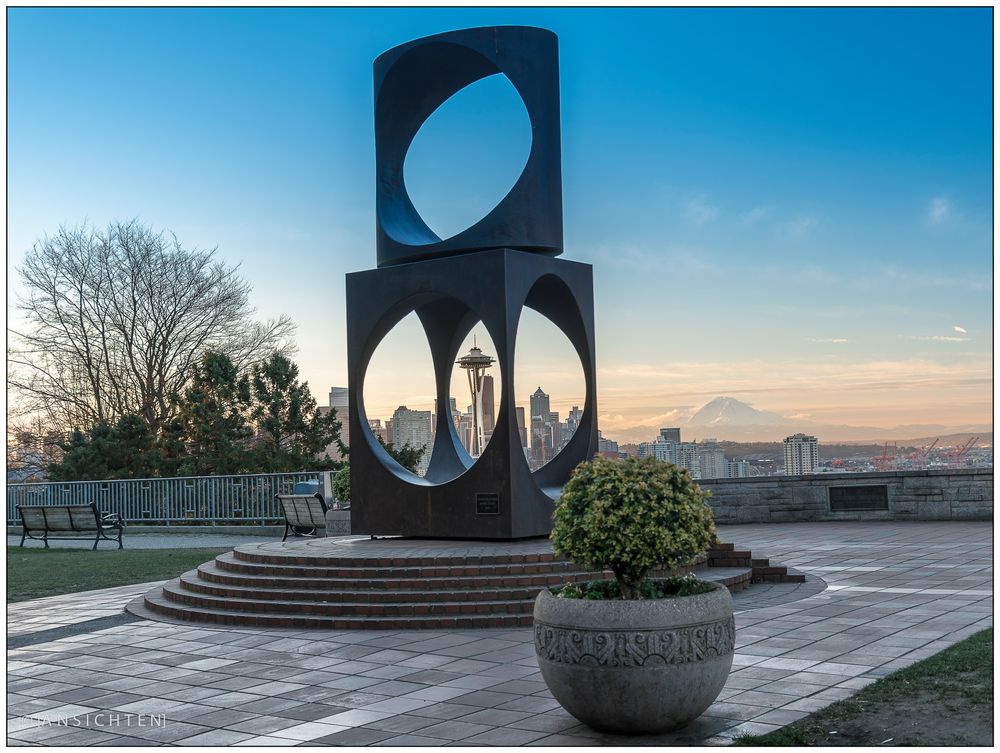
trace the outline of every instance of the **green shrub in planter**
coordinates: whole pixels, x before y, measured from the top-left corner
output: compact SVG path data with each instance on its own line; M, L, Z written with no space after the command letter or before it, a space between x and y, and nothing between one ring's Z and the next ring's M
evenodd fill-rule
M351 483L350 480L350 467L348 466L339 471L334 475L332 483L332 492L335 499L340 503L350 504Z
M672 568L688 564L715 541L715 528L711 511L705 501L709 494L702 491L685 470L651 457L616 460L598 457L578 466L565 486L555 509L552 539L555 551L576 563L595 570L609 569L614 573L622 599L639 599L650 592L642 587L648 571L657 564Z

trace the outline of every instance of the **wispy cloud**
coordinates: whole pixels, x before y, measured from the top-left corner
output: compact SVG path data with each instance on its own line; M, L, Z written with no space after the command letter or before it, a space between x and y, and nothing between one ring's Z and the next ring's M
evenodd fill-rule
M963 334L964 334L968 333L966 329L960 326L956 325L952 326L953 331Z
M927 207L926 222L928 226L937 226L942 224L948 220L953 211L951 200L946 196L939 196L931 199Z
M776 227L777 231L781 236L794 239L803 237L811 232L814 227L818 224L818 219L812 215L803 214L786 221L779 223Z
M907 337L907 339L925 341L948 342L966 342L971 341L971 338L966 337L944 336L939 335L921 336L912 335Z
M742 224L753 225L769 217L774 212L774 207L769 205L761 205L753 208L739 215L739 220Z
M806 338L806 340L817 343L824 343L843 344L850 343L849 339L845 338L813 338L809 337L811 338Z
M691 222L697 225L703 225L714 220L720 215L720 211L719 207L709 203L705 195L700 195L689 198L683 204L684 216Z

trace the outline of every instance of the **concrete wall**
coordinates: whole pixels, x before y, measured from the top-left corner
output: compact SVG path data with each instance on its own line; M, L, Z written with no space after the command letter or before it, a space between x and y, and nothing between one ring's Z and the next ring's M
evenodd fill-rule
M904 471L873 473L843 473L734 479L702 480L700 486L713 492L709 502L718 524L808 521L865 520L993 520L993 469L965 469L958 470ZM888 510L842 511L831 512L829 487L883 485L887 488Z

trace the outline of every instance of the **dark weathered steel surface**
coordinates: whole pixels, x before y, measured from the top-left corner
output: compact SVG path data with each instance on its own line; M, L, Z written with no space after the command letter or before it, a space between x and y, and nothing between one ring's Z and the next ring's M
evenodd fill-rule
M471 257L449 257L355 273L347 275L347 303L353 533L492 538L516 538L549 533L553 501L574 466L596 453L597 440L592 267L582 264L509 249L480 252ZM369 428L363 400L364 376L376 347L386 334L408 313L415 310L428 337L434 368L438 411L433 452L426 476L421 478L400 467L379 444ZM581 425L565 448L548 464L531 473L521 447L513 397L514 357L519 319L525 305L548 317L565 333L579 356L586 381ZM459 441L450 412L450 381L458 350L473 325L481 319L496 348L502 390L493 436L475 463ZM477 494L499 494L499 515L477 515Z
M552 32L539 28L510 26L478 28L449 32L408 42L384 53L375 62L375 124L377 188L376 201L378 266L384 266L403 262L505 247L557 256L563 250L557 37ZM406 154L420 127L443 102L469 84L496 73L506 75L522 99L532 124L532 144L527 162L515 185L491 212L467 229L447 239L440 239L423 221L408 196L402 175Z
M347 302L352 524L352 533L443 537L510 539L549 534L554 500L574 467L597 452L597 438L592 267L553 258L562 252L562 227L557 39L550 31L527 27L491 27L450 32L409 42L385 53L375 61L375 107L378 269L347 275ZM498 73L506 75L521 96L532 123L533 142L525 168L508 195L479 222L449 239L440 239L427 226L411 203L402 178L405 155L420 126L447 98L474 81ZM378 343L409 312L417 313L428 339L434 370L438 410L431 461L424 478L409 472L393 460L370 431L363 399L365 374ZM532 473L520 444L513 390L515 344L521 312L526 305L550 319L569 339L579 357L586 380L583 416L576 433L553 460ZM496 347L502 395L492 437L475 462L460 443L450 408L450 383L459 347L473 326L481 319Z

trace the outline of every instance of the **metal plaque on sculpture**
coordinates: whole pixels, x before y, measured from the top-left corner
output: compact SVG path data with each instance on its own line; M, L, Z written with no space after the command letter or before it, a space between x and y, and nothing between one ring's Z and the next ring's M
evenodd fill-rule
M412 41L383 53L375 62L376 222L377 268L347 275L347 298L352 532L368 534L507 539L549 534L555 499L574 466L596 454L597 440L592 267L556 258L563 250L557 36L539 28L508 26L459 30ZM508 194L483 218L450 238L437 237L415 209L404 184L403 167L408 149L419 128L443 102L469 84L491 75L505 75L522 99L532 125L532 144L525 167ZM433 364L437 406L429 464L422 478L401 467L372 434L363 399L364 376L377 345L402 318L415 311L428 339ZM581 361L585 380L584 410L577 431L551 462L532 472L521 446L513 391L514 353L522 308L529 307L551 320L569 339ZM476 322L482 322L498 352L494 353L501 391L491 438L474 458L459 439L451 406L451 378L459 348ZM479 502L482 488L496 489L496 502Z

